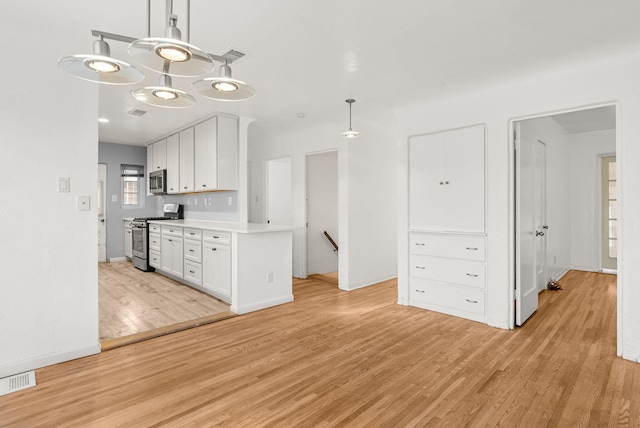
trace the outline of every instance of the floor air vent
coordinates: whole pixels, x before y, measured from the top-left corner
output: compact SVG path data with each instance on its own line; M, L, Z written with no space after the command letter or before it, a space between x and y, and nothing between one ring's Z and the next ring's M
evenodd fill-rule
M12 376L0 379L0 396L4 395L28 388L32 387L36 385L35 375L35 371L28 372Z

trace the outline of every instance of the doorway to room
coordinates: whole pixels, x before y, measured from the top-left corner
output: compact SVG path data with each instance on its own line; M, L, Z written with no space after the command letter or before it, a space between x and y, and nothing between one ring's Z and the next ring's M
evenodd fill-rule
M338 154L336 150L306 155L306 187L305 191L306 213L306 250L307 276L312 277L338 286L338 255L339 247L338 236Z
M618 232L617 203L619 172L615 167L616 140L616 105L605 105L596 107L513 121L514 213L514 234L515 240L514 271L515 325L521 326L538 309L538 295L552 281L558 281L570 270L615 273L615 269L608 268L618 255Z

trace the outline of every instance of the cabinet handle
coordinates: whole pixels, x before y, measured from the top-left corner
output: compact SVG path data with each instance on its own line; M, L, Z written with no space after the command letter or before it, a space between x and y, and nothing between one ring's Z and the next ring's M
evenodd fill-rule
M187 187L187 186L185 186L184 188L186 191Z
M445 181L445 184L449 184L449 181Z
M215 236L215 235L211 238L216 239L220 239L220 237L219 236Z
M478 276L477 274L473 274L467 273L466 275L470 277L478 277Z
M168 242L174 242L170 239L168 239Z
M438 183L441 185L445 184L441 181Z
M202 187L206 187L206 184L203 184Z
M427 245L424 243L420 243L418 242L414 244L417 246L423 246Z
M217 251L217 248L212 248L212 251Z
M192 274L195 274L195 272L191 270L188 271Z
M191 252L194 252L194 250L192 249L188 250ZM477 275L476 274L476 276L477 276Z
M415 291L419 293L425 293L425 290L421 290L417 289Z
M467 302L476 304L479 302L476 300L465 299Z
M171 188L169 189L172 191L175 189Z
M417 269L421 269L422 270L426 269L426 267L422 266L416 266Z
M466 247L467 250L476 251L479 249L476 247Z

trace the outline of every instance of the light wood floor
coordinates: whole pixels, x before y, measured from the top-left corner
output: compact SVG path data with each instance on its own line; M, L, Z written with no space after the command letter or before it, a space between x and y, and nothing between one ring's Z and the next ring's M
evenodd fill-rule
M99 263L99 338L101 342L134 335L139 339L148 335L152 337L166 331L166 327L179 325L182 329L192 323L203 323L203 318L215 318L222 314L230 317L229 305L193 288L158 274L140 271L134 267L131 262L118 262L114 263Z
M516 427L640 426L640 365L615 357L616 307L615 275L571 272L561 281L564 291L544 291L540 297L540 310L521 328L507 331L425 310L397 305L396 281L390 281L351 292L343 292L329 284L307 280L295 280L295 302L121 348L90 357L37 370L37 387L0 397L0 426L23 427L48 426L117 427L157 426L308 427L502 426Z

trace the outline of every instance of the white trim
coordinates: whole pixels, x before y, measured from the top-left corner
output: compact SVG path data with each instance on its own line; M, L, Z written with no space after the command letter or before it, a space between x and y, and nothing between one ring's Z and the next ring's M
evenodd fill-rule
M109 258L108 261L109 263L116 262L121 262L129 260L126 258L128 257L112 257L114 258Z
M353 291L357 289L362 288L373 285L393 279L397 277L397 273L388 273L383 276L383 279L366 280L364 281L348 284L349 288L344 288L341 286L339 286L339 289L345 291Z
M0 378L14 375L56 364L100 353L101 348L99 343L95 345L68 351L44 356L28 360L21 361L16 364L0 367Z
M240 315L283 304L291 302L295 299L293 295L287 295L289 296L279 297L274 299L266 300L255 303L249 305L245 305L237 306L231 305L230 310L235 313Z

